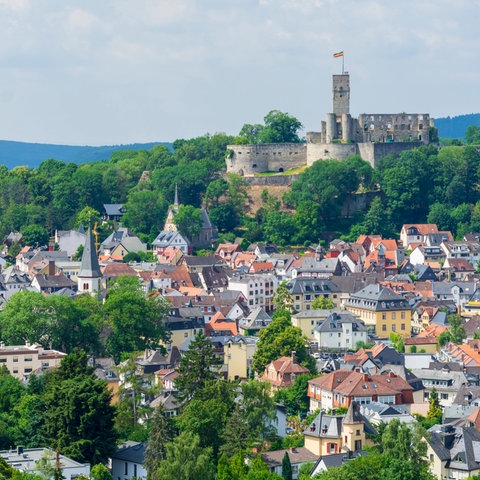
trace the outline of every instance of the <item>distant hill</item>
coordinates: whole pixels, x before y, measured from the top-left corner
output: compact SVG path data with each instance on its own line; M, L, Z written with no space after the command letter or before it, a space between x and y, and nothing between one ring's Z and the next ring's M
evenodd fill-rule
M435 118L435 125L438 129L439 137L464 139L466 129L471 125L480 126L480 112L475 114L472 114L441 118Z
M95 161L108 160L113 152L120 150L148 150L159 144L168 146L171 150L173 144L166 142L138 143L132 144L94 147L90 146L76 146L30 143L0 140L0 164L4 164L9 169L20 165L32 168L36 168L45 160L52 158L58 160L80 164Z

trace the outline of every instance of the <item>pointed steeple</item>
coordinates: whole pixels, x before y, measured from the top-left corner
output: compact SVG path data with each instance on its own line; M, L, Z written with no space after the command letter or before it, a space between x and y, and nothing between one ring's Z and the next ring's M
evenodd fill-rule
M357 405L355 401L352 401L349 406L346 414L343 420L343 424L348 425L356 424L357 423L361 423L361 420L356 419L355 416L355 412Z
M98 259L96 252L95 245L92 232L91 225L89 224L85 243L83 252L81 265L79 273L76 277L83 278L101 278L102 274L100 270Z
M82 223L80 223L78 228L78 232L81 233L83 233L84 235L85 231Z

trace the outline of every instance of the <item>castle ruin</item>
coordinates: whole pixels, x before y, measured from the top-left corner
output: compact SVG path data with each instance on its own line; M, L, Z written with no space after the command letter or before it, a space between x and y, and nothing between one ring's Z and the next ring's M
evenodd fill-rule
M287 143L244 145L227 145L227 172L248 176L264 172L282 172L305 165L311 166L315 161L329 159L344 160L353 155L358 155L375 167L381 157L391 154L398 156L402 151L412 149L431 142L431 133L434 123L429 114L409 114L405 113L393 114L361 114L357 119L350 115L350 80L348 72L333 76L333 113L327 113L325 121L321 122L321 132L306 132L306 143Z

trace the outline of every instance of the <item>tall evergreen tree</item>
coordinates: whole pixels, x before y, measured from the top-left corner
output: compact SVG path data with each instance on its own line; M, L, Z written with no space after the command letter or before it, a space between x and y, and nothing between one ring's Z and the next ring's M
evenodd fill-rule
M164 408L160 405L155 410L152 418L149 437L145 451L145 458L144 465L146 469L149 480L156 480L156 471L157 471L161 461L165 459L166 455L166 444L172 440L173 436L173 427L170 421L166 418Z
M285 452L284 456L282 460L282 476L284 480L292 480L292 467L290 459L288 452Z
M204 388L208 381L218 379L218 361L216 358L211 341L205 337L201 329L190 344L187 351L182 358L179 370L179 374L175 381L176 386L182 399L192 399L198 391Z

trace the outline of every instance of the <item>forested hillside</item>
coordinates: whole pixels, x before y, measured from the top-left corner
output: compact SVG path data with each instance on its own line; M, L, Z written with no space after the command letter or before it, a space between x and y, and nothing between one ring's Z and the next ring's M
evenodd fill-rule
M480 126L480 114L476 113L477 114L470 114L451 117L439 118L435 118L435 125L438 129L439 137L448 138L464 139L467 128L472 125Z
M0 169L0 235L6 235L11 231L36 232L45 238L56 229L67 229L85 221L85 209L92 210L93 217L98 216L104 203L124 203L127 211L123 219L124 225L131 228L150 243L163 226L169 204L173 202L175 185L178 185L180 203L189 207L184 213L192 217L192 211L206 205L212 220L226 239L241 235L252 241L268 241L283 245L302 245L337 236L352 238L363 232L374 232L389 236L396 235L402 223L432 222L460 237L469 230L480 231L480 154L473 146L451 146L439 150L433 146L403 152L399 158L385 157L375 170L357 156L344 161L331 160L318 162L304 172L280 201L265 188L260 197L261 204L254 215L250 214L247 183L241 177L234 175L225 176L225 147L234 139L224 134L174 141L174 152L163 145L140 151L127 150L115 152L108 161L78 165L51 159L41 163L38 169L20 167ZM374 199L366 210L345 218L341 212L344 201L359 192L371 192Z
M0 163L10 168L20 165L26 165L32 168L38 167L42 161L52 158L68 162L73 162L78 164L95 161L107 160L113 152L120 150L135 150L150 149L159 144L165 145L171 147L171 143L159 142L154 142L142 144L138 143L125 145L95 146L74 146L19 142L0 140Z

